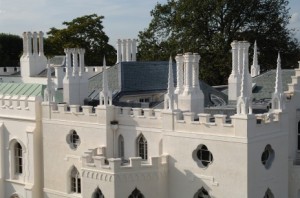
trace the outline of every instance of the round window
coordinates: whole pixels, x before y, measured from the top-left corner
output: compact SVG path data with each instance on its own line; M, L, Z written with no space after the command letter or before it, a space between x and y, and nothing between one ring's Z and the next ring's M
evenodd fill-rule
M213 161L213 156L212 154L208 149L206 145L202 145L198 146L194 151L193 154L193 158L197 163L200 167L208 167Z
M70 148L76 150L80 144L80 138L76 131L75 130L71 130L67 137L67 143L69 144Z

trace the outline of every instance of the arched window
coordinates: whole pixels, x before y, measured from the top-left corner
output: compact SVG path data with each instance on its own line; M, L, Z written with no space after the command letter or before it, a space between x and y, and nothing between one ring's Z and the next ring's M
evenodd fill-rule
M104 196L99 188L97 188L93 194L92 198L104 198Z
M274 198L274 196L270 189L268 189L265 194L264 197L265 198Z
M22 147L20 144L21 143L16 142L14 148L14 157L15 169L15 173L18 174L22 174L23 172L23 162Z
M128 198L144 198L144 196L136 187L131 194L131 196L130 194Z
M124 139L122 135L119 135L118 140L118 157L123 159L124 157Z
M202 187L201 189L197 191L197 192L194 196L194 198L210 198L208 191L204 188Z
M138 156L142 158L143 160L147 160L148 158L147 140L145 138L141 133L137 139L137 152Z
M78 171L74 166L73 169L71 171L71 192L76 193L81 193L81 180L80 175Z
M11 197L10 195L10 198L21 198L17 195L19 194L14 193Z
M298 147L297 145L299 151L300 149L300 120L298 123Z

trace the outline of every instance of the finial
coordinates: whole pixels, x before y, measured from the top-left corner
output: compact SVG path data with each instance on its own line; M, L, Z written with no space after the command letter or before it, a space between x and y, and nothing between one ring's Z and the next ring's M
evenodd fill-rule
M170 94L174 94L174 86L173 73L172 62L172 58L170 55L169 62L169 68L168 83L168 93Z
M282 76L281 65L281 61L280 52L278 52L277 65L276 74L275 89L275 93L282 93L283 89L282 91Z

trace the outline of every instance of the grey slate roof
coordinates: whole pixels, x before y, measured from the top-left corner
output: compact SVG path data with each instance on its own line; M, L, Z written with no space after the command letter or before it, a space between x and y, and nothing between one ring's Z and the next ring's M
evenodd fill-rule
M256 86L253 90L253 97L255 100L259 100L268 98L272 98L272 93L274 92L275 82L276 70L271 70L264 73L253 78L253 83L257 84L256 85ZM283 69L282 71L283 91L287 91L288 89L288 84L292 82L291 76L295 75L295 71L292 69Z
M123 62L119 65L121 65L121 76L122 86L121 91L140 91L161 90L167 90L168 74L168 61L156 61L154 62ZM176 85L176 65L177 64L173 63L173 74L175 83Z
M120 66L119 64L112 66L107 69L107 73L108 85L109 88L112 92L119 91L119 81L118 70ZM102 72L98 74L97 74L89 79L89 97L92 99L98 99L99 94L99 90L102 90Z
M108 76L108 81L109 87L113 92L120 91L119 95L120 94L134 94L151 92L156 91L160 91L163 93L167 90L168 74L168 61L158 61L154 62L122 62L116 65L111 67L107 70ZM200 80L199 82L200 86L203 91L205 98L205 106L210 106L215 104L211 99L212 94L223 101L227 102L227 97L225 94L218 91L204 82ZM99 92L102 88L102 72L91 78L90 77L89 89L89 93L91 99L98 99ZM176 65L177 64L173 63L173 68L174 82L176 87ZM119 80L121 80L122 88L118 84ZM118 75L118 71L120 71L120 76Z

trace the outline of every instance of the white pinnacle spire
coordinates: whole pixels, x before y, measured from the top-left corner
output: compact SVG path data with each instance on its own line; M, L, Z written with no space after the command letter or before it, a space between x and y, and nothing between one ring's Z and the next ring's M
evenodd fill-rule
M44 92L44 101L53 102L54 92L52 85L51 73L50 62L48 59L47 64L47 86Z
M110 90L108 88L107 72L106 69L106 61L104 56L103 63L103 67L102 76L103 74L102 83L102 90L99 95L99 104L100 106L105 105L103 106L112 105L112 94Z
M252 114L252 105L251 101L252 91L252 79L249 73L248 68L248 49L250 45L248 42L244 41L239 43L243 51L243 65L242 70L241 87L241 91L240 96L237 103L237 114L245 115Z
M272 96L272 109L275 110L280 110L280 111L284 109L284 99L283 94L282 81L282 77L281 62L280 53L278 53L277 66L276 73L275 88L274 92Z
M282 93L283 89L282 88L282 77L281 62L280 53L278 53L277 66L276 75L275 88L275 92L273 93Z
M257 43L255 39L254 48L253 60L253 64L254 66L258 65L258 61L257 50Z
M244 53L243 60L242 74L241 83L241 95L239 96L244 97L248 97L247 94L248 91L246 90L248 89L247 84L248 86L247 78L247 74L246 59L245 54Z
M102 78L103 82L102 81L103 85L103 91L105 94L108 90L107 74L106 71L106 60L104 55L103 62L103 80Z
M174 82L173 78L174 80L173 75L172 60L171 56L170 55L169 63L169 67L168 82L168 94L174 94Z
M260 74L260 66L258 64L258 56L257 47L257 43L255 40L254 46L253 61L253 63L251 67L251 77L254 77Z
M169 65L168 82L168 89L166 94L165 95L164 108L170 110L174 110L174 86L173 69L172 60L171 55L169 61Z

